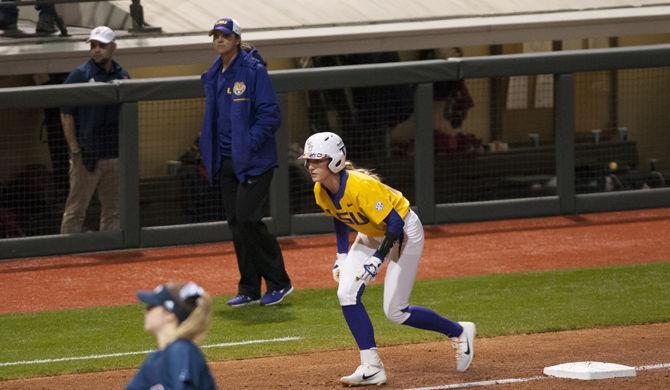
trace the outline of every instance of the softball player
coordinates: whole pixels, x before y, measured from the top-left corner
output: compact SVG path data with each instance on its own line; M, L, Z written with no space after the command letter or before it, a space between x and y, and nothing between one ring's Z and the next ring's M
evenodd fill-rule
M173 283L162 285L151 291L141 291L137 293L138 299L147 305L144 324L145 330L156 337L159 349L149 354L137 373L127 385L126 390L153 389L216 389L216 384L206 363L204 355L195 343L204 339L212 317L212 300L197 284L190 282L184 285Z
M346 159L346 149L342 140L338 135L330 132L322 132L310 136L305 143L304 153L301 157L313 180L316 203L329 215L333 217L337 239L338 254L332 271L334 280L339 283L337 293L346 322L359 347L361 363L353 374L341 378L340 382L346 385L355 386L387 383L387 375L378 353L371 321L361 300L366 285L375 278L384 263L389 263L384 282L383 310L388 319L395 323L442 333L451 338L456 354L456 366L458 371L466 371L471 362L474 354L473 344L476 331L475 325L470 322L454 322L426 308L408 305L424 244L424 237L422 225L418 217L410 208L409 201L398 191L385 185L376 176L365 170L357 169ZM350 249L348 231L349 227L359 232Z

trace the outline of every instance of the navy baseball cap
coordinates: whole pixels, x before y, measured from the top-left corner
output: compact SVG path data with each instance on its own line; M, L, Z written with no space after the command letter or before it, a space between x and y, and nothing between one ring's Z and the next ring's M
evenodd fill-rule
M241 36L241 29L238 23L234 19L230 18L222 18L217 20L212 28L209 32L209 36L212 36L215 32L217 30L224 32L226 34L234 33L239 36Z
M152 291L138 291L136 295L138 299L149 307L161 306L168 311L174 314L178 319L180 323L187 318L198 304L195 303L198 298L204 294L204 290L194 282L190 282L178 289L178 285L174 285L177 296L173 296L173 294L170 290L170 285L166 284L158 286Z

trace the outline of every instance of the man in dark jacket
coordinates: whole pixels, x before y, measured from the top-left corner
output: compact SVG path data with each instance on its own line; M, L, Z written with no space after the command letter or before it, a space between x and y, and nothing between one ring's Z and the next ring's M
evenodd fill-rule
M269 198L269 188L277 161L275 134L282 122L276 96L262 58L254 49L248 51L242 48L240 27L236 21L230 18L222 18L217 21L209 32L213 39L213 48L219 56L210 69L201 76L205 91L206 103L200 139L201 156L211 185L219 185L228 223L232 233L241 278L238 287L238 294L227 303L231 306L242 306L253 303L268 305L280 303L293 289L284 265L282 253L276 238L270 234L261 219ZM261 278L266 280L267 293L261 298Z
M93 194L97 191L101 206L100 231L120 230L119 175L118 147L119 131L119 104L98 106L61 107L61 123L70 154L70 187L61 225L61 233L65 234L81 232L89 204ZM114 31L107 26L98 26L91 31L89 39L91 59L78 67L69 74L64 83L111 82L116 80L129 78L128 72L112 59L116 46Z

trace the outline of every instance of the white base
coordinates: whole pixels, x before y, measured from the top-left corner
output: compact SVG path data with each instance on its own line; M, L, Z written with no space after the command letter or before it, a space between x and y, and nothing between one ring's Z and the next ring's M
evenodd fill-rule
M588 361L584 362L574 362L561 364L553 366L545 367L543 371L545 375L563 378L567 378L584 380L603 379L617 377L631 377L636 375L635 368L623 365L611 363L595 362Z

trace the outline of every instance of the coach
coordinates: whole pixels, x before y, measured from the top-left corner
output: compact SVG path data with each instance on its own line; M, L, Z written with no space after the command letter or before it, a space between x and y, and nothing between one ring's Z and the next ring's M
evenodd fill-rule
M241 30L237 22L230 18L222 18L217 21L209 32L212 37L213 47L218 56L213 65L201 77L204 86L206 103L200 139L200 149L203 162L207 170L210 184L220 186L223 204L232 234L240 275L237 295L226 303L231 306L242 306L259 302L262 306L280 303L293 289L284 265L282 253L276 238L270 234L261 219L269 199L269 188L277 161L275 134L282 122L277 99L263 60L256 50L241 43ZM267 292L261 299L261 278L266 280Z

